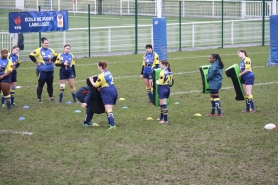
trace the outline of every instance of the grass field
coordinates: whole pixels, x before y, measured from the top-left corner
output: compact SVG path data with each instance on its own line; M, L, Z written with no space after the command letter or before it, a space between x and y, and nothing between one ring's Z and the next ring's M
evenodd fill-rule
M95 115L93 121L99 124L99 127L82 127L85 110L81 108L79 104L58 104L49 102L45 87L43 93L43 104L38 103L36 96L36 84L35 67L32 62L23 62L18 70L18 84L21 88L17 89L15 102L19 105L8 112L4 107L0 109L1 122L0 127L0 184L10 185L65 184L200 184L236 185L241 184L247 185L260 184L269 185L278 184L277 131L267 131L262 128L268 123L273 123L277 125L277 84L277 67L265 67L269 54L269 46L244 48L252 60L253 69L256 78L253 90L255 105L257 112L253 114L242 113L245 107L245 101L236 101L232 81L223 73L223 85L220 94L223 114L223 118L212 118L203 116L211 111L209 94L201 94L201 77L198 67L208 64L208 56L212 53L219 53L226 68L240 61L237 55L237 48L195 51L175 52L167 54L174 74L175 84L171 89L171 93L169 109L169 123L161 125L156 120L159 115L159 107L146 104L148 100L143 81L139 79L143 55L112 56L89 58L76 58L76 89L86 85L85 79L89 76L98 74L96 63L100 60L104 59L108 61L110 70L113 74L120 98L125 98L124 102L119 100L114 108L115 122L117 126L116 130L107 130L107 117L103 114ZM59 87L58 68L55 68L54 98L58 99ZM72 101L68 85L65 91L64 102ZM201 113L202 117L194 117L195 113ZM23 105L28 105L30 109L24 109ZM17 120L21 117L26 117L23 121ZM33 134L26 136L25 131ZM122 109L125 105L129 109ZM81 109L81 113L74 112ZM148 116L154 120L147 120Z

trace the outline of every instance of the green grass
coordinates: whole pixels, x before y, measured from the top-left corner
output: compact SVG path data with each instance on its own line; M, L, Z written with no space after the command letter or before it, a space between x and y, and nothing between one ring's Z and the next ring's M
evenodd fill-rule
M0 128L0 184L10 185L49 184L220 184L278 184L277 150L277 131L267 131L262 128L268 123L277 123L277 67L265 67L269 54L269 46L245 48L251 58L256 79L253 89L254 100L257 112L255 114L241 113L245 106L245 101L236 101L232 82L223 72L223 85L220 95L224 117L220 119L205 117L211 108L209 94L201 94L201 76L198 69L200 65L208 65L208 56L212 53L219 53L226 68L235 63L239 63L236 48L168 53L168 57L174 74L175 84L171 89L169 112L169 123L164 125L159 124L156 119L159 115L159 107L146 104L147 96L143 82L139 79L142 55L113 56L97 58L76 58L77 67L76 89L86 85L85 79L89 76L98 74L96 63L100 60L104 59L108 61L109 69L113 74L120 98L125 98L125 101L118 101L114 109L114 113L117 130L107 131L107 117L103 114L95 115L93 121L99 124L99 127L83 127L82 122L85 110L81 108L79 104L58 104L49 102L45 87L43 93L43 104L38 103L36 96L36 80L34 64L30 62L23 62L18 71L18 86L23 87L16 90L16 103L20 105L7 112L3 107L0 112L1 121ZM57 100L59 91L58 68L55 68L55 76L54 93ZM64 102L72 99L67 85L65 92ZM34 135L21 135L13 132L32 132ZM194 113L201 113L203 117L194 117ZM21 116L26 117L24 121L17 120ZM23 105L29 105L30 109L23 109ZM155 120L145 120L150 116ZM73 113L78 109L82 113ZM128 105L128 109L121 108ZM181 103L176 106L175 102Z

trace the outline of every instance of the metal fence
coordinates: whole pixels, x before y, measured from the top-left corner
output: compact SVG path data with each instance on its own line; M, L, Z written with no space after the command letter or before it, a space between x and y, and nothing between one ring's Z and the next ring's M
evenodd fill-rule
M37 10L40 5L42 10L68 10L69 12L82 13L87 13L88 3L91 7L90 13L94 14L103 14L126 15L135 15L135 0L65 0L16 0L12 1L6 0L1 0L0 8L24 11ZM182 17L214 17L216 18L221 16L221 12L222 0L208 0L204 1L188 0L182 0ZM224 1L224 5L225 9L224 14L224 18L238 18L242 19L249 18L257 18L262 16L263 1ZM137 7L138 15L143 15L156 16L156 1L150 0L137 0L138 5ZM179 16L179 1L169 1L165 0L162 4L163 8L163 16ZM272 14L272 1L265 1L265 12L267 17Z
M74 53L83 56L89 56L89 50L92 55L103 53L115 53L120 52L135 53L135 30L134 26L117 26L113 27L91 28L91 37L90 48L88 41L88 29L86 28L70 29L64 32L45 32L44 34L51 42L51 47L59 52L65 43L74 43L72 49ZM210 21L208 22L203 22L181 23L181 29L182 33L181 38L181 45L182 49L200 47L221 47L222 37L222 21ZM256 20L230 20L224 21L224 34L223 36L224 46L252 44L253 45L260 45L262 42L262 25L260 19ZM167 41L168 49L178 50L179 46L180 37L179 33L180 25L176 23L174 24L167 24ZM152 42L152 25L138 25L138 48L144 48L145 44ZM37 46L39 41L38 37L38 33L29 33L24 34L25 40L25 49L21 51L21 55L27 55ZM12 40L9 33L0 33L0 42L3 47L11 48L12 44ZM264 40L269 43L269 22L266 20L265 32L266 32Z
M262 24L262 16L261 1L253 2L259 7L248 9L250 2L225 2L225 6L224 13L226 17L236 17L240 19L236 20L224 20L222 30L222 21L191 22L173 23L167 23L167 45L169 50L178 50L180 46L181 49L201 47L220 47L223 43L225 48L234 45L261 45L262 41L269 42L269 26L268 17L265 18L265 24ZM102 54L107 53L137 53L137 50L144 49L145 43L152 43L152 24L138 25L138 36L136 41L135 25L131 26L113 26L91 27L89 35L88 27L75 28L62 32L45 32L42 34L50 40L51 48L55 49L57 52L61 52L63 45L67 43L72 44L72 50L76 55L85 56ZM73 3L67 0L38 0L34 1L30 0L16 0L14 1L2 0L0 6L0 21L5 18L10 8L19 11L28 10L37 11L37 5L42 6L42 10L47 9L51 10L67 9L76 13L88 13L88 3L92 2L90 12L94 9L96 12L103 14L122 14L124 18L134 14L134 1L126 0L109 1L109 3L105 1L87 0L77 0ZM182 1L182 7L177 6L178 2L169 2L165 1L163 13L172 16L197 17L201 16L210 17L220 17L221 13L221 6L218 1ZM26 56L39 44L39 37L38 33L24 33L24 42L25 48L20 54ZM5 47L9 49L16 44L16 34L11 34L5 31L0 33L0 43L2 48ZM149 4L144 3L147 1L139 1L138 12L145 15L155 15L155 6L150 6L150 3L154 4L154 1L148 1ZM8 28L7 21L1 24ZM179 14L180 8L189 11L183 11ZM244 12L241 5L245 3ZM251 17L260 17L256 19L249 19ZM77 21L86 21L84 18ZM99 15L105 19L105 15ZM267 15L271 12L266 10ZM18 4L23 1L25 4ZM100 4L102 1L101 8L99 8ZM247 15L251 16L247 19ZM129 2L129 5L124 3ZM90 35L90 40L87 36Z

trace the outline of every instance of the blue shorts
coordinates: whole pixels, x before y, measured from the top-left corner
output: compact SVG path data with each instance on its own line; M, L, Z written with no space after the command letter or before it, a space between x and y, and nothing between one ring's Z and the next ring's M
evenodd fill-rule
M10 75L11 77L11 82L17 82L17 71L15 70L14 69Z
M255 79L254 75L252 76L250 76L246 78L242 78L240 79L241 83L241 84L250 85L254 85L254 79Z
M218 94L219 93L219 89L210 89L210 94Z
M158 85L158 91L159 99L169 98L170 92L170 86L168 85Z
M7 76L0 80L0 83L3 83L1 82L5 83L9 83L10 85L11 81L11 75L10 75L8 76Z
M38 76L38 80L40 80L53 79L54 77L54 71L40 71Z
M75 76L73 72L73 69L69 67L68 69L67 67L67 69L63 67L63 68L60 69L60 80L70 79L75 78Z
M152 73L143 73L143 78L146 78L152 80L153 78Z
M101 97L103 101L104 106L105 105L109 104L110 105L115 105L118 97L118 94L116 88L113 86L109 87L105 87L100 90Z

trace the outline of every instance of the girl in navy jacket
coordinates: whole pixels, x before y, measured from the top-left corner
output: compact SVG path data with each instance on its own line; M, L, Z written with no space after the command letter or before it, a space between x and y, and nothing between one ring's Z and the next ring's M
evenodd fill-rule
M210 61L211 65L208 72L208 76L207 78L209 83L210 89L210 95L212 107L211 113L207 116L212 116L210 117L216 116L215 114L215 110L216 108L218 113L217 117L222 117L221 105L219 95L219 90L221 89L222 83L222 70L224 67L224 65L219 55L217 54L211 54L209 58L209 63Z

